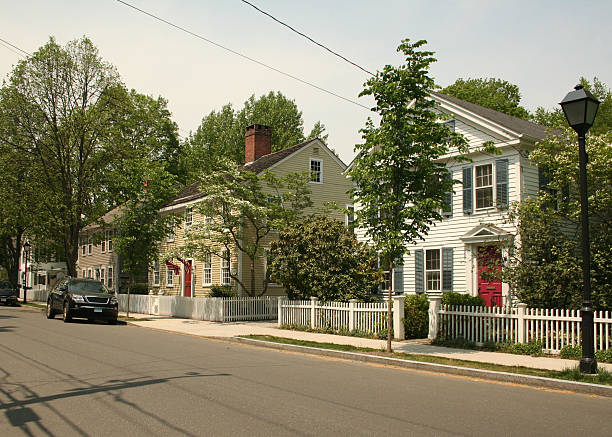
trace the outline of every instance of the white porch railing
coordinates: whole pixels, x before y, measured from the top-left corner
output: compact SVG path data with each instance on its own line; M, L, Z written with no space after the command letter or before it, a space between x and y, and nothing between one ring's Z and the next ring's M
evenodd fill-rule
M547 309L533 309L519 303L516 308L498 307L442 306L440 297L431 297L429 313L430 321L429 339L439 336L452 339L461 337L480 345L486 342L500 342L509 341L519 343L527 343L531 341L541 341L544 353L557 353L566 345L576 346L581 344L581 316L579 310ZM608 311L594 311L594 341L596 350L612 349L612 313Z
M278 326L289 325L303 326L313 329L330 329L336 331L358 331L370 334L377 334L387 329L387 303L361 303L354 300L347 302L320 302L316 297L308 301L278 300ZM393 300L393 325L394 337L398 339L404 339L404 296L395 296Z

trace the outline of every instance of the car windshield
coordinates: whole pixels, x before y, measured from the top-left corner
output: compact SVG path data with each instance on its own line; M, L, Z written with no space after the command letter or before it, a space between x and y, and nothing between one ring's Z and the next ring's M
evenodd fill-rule
M0 281L0 289L11 289L13 288L10 282L1 280L3 281Z
M101 282L86 280L74 280L69 283L69 291L75 292L98 293L110 293L108 289Z

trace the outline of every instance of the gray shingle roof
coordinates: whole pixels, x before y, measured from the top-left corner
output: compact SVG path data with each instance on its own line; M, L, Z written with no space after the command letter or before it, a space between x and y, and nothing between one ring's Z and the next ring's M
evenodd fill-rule
M311 143L317 139L311 139L276 152L265 155L250 163L240 166L240 169L251 171L256 173L260 173ZM164 206L167 207L195 200L204 196L199 189L201 182L197 181L184 188L172 199Z
M462 107L482 117L520 134L525 135L540 140L549 136L550 128L516 117L491 109L444 94L432 92L433 95Z

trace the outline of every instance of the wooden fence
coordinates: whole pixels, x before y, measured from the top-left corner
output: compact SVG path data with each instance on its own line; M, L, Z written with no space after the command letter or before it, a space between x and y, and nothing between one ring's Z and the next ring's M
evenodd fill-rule
M516 307L482 307L442 305L438 299L431 297L429 314L430 320L430 329L429 338L433 339L438 336L451 339L461 337L480 345L489 342L504 342L527 343L531 341L541 341L544 353L557 353L566 345L576 346L581 344L581 316L579 310L547 309L533 309L519 303ZM612 313L608 311L594 311L594 341L596 350L612 349Z
M361 303L354 300L347 302L320 302L316 297L308 301L294 300L278 300L278 326L292 325L316 329L339 331L357 331L369 334L378 334L387 329L387 302L371 303ZM398 339L404 339L404 327L403 323L404 313L404 296L396 296L393 300L393 327L394 337Z

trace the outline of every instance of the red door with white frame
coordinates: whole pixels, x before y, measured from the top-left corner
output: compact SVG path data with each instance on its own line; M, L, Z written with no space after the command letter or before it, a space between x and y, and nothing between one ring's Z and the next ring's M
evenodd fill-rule
M192 297L192 262L193 261L189 260L184 262L183 267L184 265L184 278L183 285L184 291L183 295L186 297Z
M488 277L485 273L501 272L501 252L499 247L493 246L483 246L478 248L478 291L486 306L490 307L502 305L502 284L500 280Z

